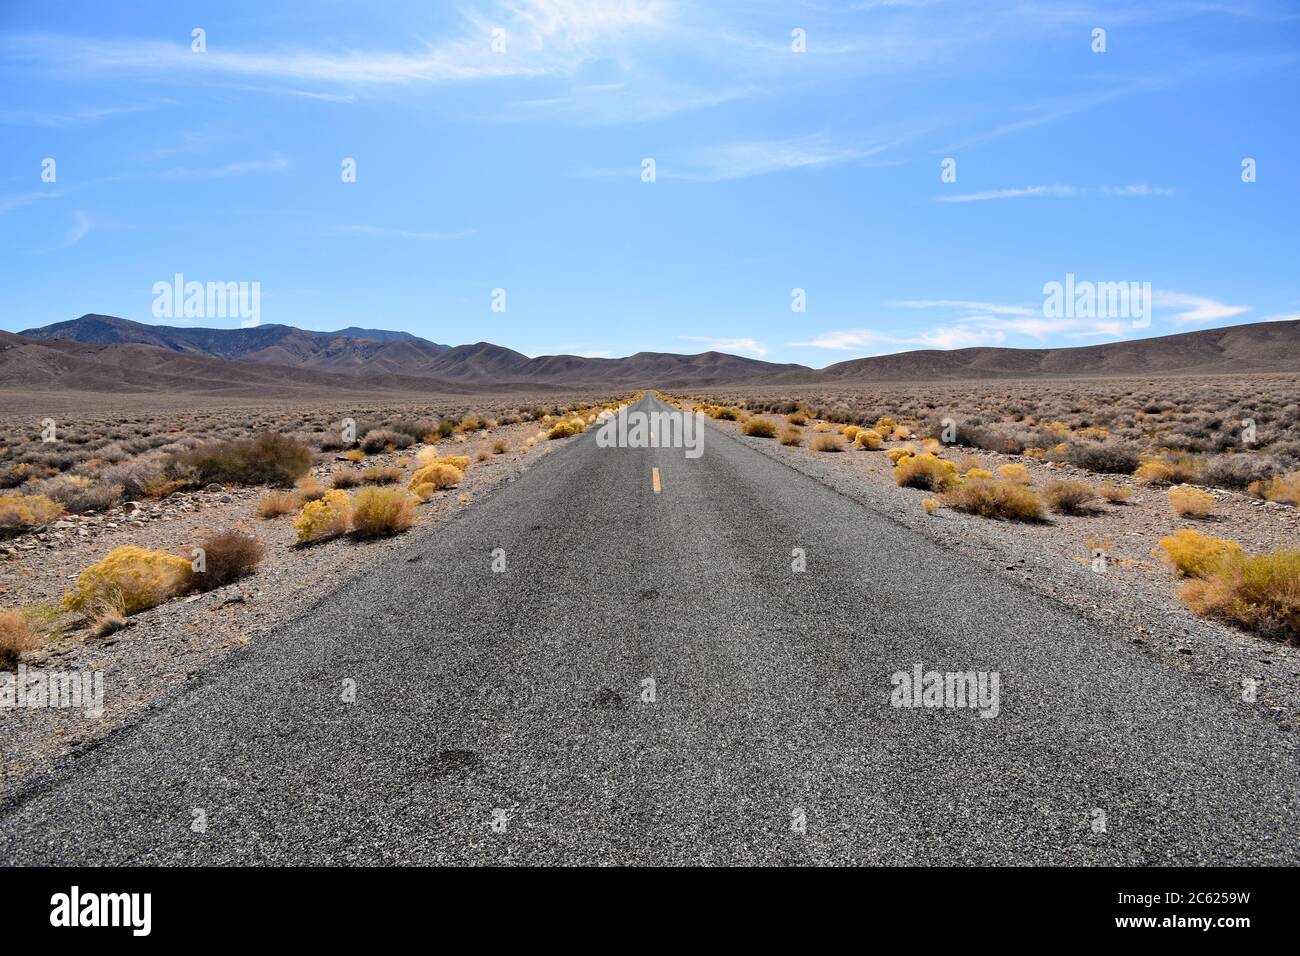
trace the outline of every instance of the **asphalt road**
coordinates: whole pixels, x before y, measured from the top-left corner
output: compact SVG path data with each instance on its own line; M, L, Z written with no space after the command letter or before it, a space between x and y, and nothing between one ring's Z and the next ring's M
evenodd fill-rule
M688 460L680 449L598 448L591 430L370 573L319 599L291 628L262 637L181 698L84 755L57 779L0 812L0 861L25 864L170 863L1295 863L1300 860L1300 762L1293 739L1249 709L1142 655L1121 639L711 428L701 458ZM973 709L891 707L891 673L923 670L998 672L999 714L986 720ZM793 549L805 551L807 571L792 571ZM505 549L505 571L491 570L495 548ZM355 682L355 703L341 700L347 681Z

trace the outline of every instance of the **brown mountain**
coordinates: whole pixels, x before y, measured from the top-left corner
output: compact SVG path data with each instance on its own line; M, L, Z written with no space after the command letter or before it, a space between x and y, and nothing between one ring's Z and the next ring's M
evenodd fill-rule
M999 378L1090 377L1184 374L1219 374L1253 372L1287 372L1300 370L1300 321L1258 323L1080 347L1043 349L973 348L946 351L924 350L850 360L829 366L818 372L819 379L852 382Z
M946 351L925 350L848 360L818 371L796 364L776 364L713 351L692 355L645 352L617 359L556 355L532 357L486 342L450 347L382 330L346 329L347 334L306 332L283 325L224 330L161 328L106 316L90 315L0 339L0 387L32 390L63 389L115 392L175 391L255 395L294 394L327 388L335 392L379 391L470 392L499 388L640 387L690 388L734 384L809 384L997 378L1051 378L1300 371L1300 321L1260 323L1082 347L1045 349L975 348Z

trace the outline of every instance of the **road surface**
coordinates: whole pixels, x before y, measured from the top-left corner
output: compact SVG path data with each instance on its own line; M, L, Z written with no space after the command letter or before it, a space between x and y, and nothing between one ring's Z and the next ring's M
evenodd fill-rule
M677 448L598 448L591 430L430 533L415 532L403 553L315 602L291 627L261 637L187 693L82 757L57 779L0 812L0 861L18 863L593 863L1294 863L1300 860L1300 762L1292 736L1184 673L1173 672L1070 612L710 427L702 456L691 461ZM974 709L891 707L892 673L923 670L998 672L998 716L985 719ZM791 570L795 548L806 554L806 572ZM496 548L505 550L505 571L491 569ZM638 409L664 408L648 393Z

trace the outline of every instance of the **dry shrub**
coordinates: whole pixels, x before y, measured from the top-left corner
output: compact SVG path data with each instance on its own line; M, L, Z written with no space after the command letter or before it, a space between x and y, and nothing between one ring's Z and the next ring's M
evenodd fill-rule
M896 465L904 458L914 455L914 449L902 447L899 448L890 449L886 452L886 456L892 464Z
M790 425L797 426L806 426L808 421L807 417L802 413L797 412L787 416L787 421Z
M1180 576L1193 577L1202 577L1217 563L1228 555L1242 553L1241 547L1234 542L1201 534L1195 530L1185 529L1160 539L1157 550L1153 551Z
M841 429L841 433L846 441L850 443L855 442L857 434L863 430L859 427L854 425L846 425Z
M366 456L365 452L358 449L352 449L343 453L341 457L354 464L359 463L364 460Z
M814 437L811 446L813 450L820 452L834 453L841 452L845 450L842 442L839 436L833 433L823 433Z
M403 475L402 469L391 466L377 466L364 470L359 476L361 481L370 484L384 485L396 483Z
M801 444L802 436L800 430L794 427L788 427L782 430L780 437L780 444L787 446L797 446Z
M981 478L985 479L989 479L994 477L993 473L986 469L977 467L968 469L963 477L977 479Z
M895 419L887 417L879 417L873 428L883 439L887 439L891 437L897 427L897 423Z
M1177 457L1166 457L1162 456L1144 461L1136 472L1136 477L1144 483L1157 485L1168 484L1181 484L1196 481L1200 474L1200 467L1196 460L1185 456Z
M230 530L206 537L199 545L204 554L204 570L195 574L194 580L198 590L211 590L225 585L253 573L264 558L264 548L257 538L239 531Z
M361 537L374 537L394 535L408 529L414 523L416 516L416 499L404 489L389 487L368 487L357 493L352 510L352 525L354 533Z
M363 436L359 443L360 447L363 452L374 454L386 451L392 451L409 447L414 441L413 437L407 433L384 429L372 429Z
M1029 471L1025 465L1017 463L1010 463L1002 465L998 469L998 476L1004 480L1024 484L1028 484L1030 480Z
M1072 465L1093 472L1124 474L1132 474L1139 465L1139 456L1137 450L1131 445L1121 443L1081 442L1067 447L1064 452L1064 458ZM1034 457L1042 457L1042 451L1037 449L1038 453Z
M1101 484L1098 489L1098 493L1111 504L1125 504L1130 497L1132 493L1131 489L1117 484L1111 481L1106 481Z
M755 417L744 423L741 427L742 432L747 436L765 438L774 438L776 435L776 425L768 419L760 418Z
M831 431L831 426L825 422L818 422L813 425L813 431L819 433L825 433Z
M299 543L312 543L343 535L348 529L351 516L351 502L347 493L340 490L330 490L319 500L308 502L293 523L297 533Z
M1001 518L1020 521L1041 521L1044 517L1044 506L1036 492L1026 485L997 479L977 479L965 481L951 487L944 495L943 502L954 509L988 518Z
M864 429L859 431L855 439L855 444L859 447L869 450L876 450L881 447L883 440L879 432L873 429Z
M937 499L927 497L922 500L922 507L928 515L934 515L940 510L941 504Z
M21 653L38 649L42 642L40 636L35 632L24 614L16 610L0 610L0 665L9 666L15 663Z
M492 452L497 455L506 453L509 449L509 442L504 439L496 439L492 445Z
M358 469L351 467L344 467L333 473L331 477L331 484L334 489L345 489L355 487L362 481L362 474Z
M1248 493L1254 497L1277 502L1300 506L1300 470L1261 482L1257 481L1250 484Z
M428 501L434 491L457 486L463 478L461 470L448 463L436 461L417 470L408 484L408 488L412 491L423 501Z
M62 506L67 512L78 513L104 510L112 507L121 501L123 490L120 484L98 481L82 475L65 474L28 485L27 490L32 494L43 495Z
M1086 482L1071 480L1052 480L1043 488L1043 494L1052 510L1059 513L1076 514L1084 510L1086 505L1097 498L1096 490Z
M1170 504L1175 513L1183 517L1206 517L1212 513L1216 504L1216 500L1212 494L1199 489L1188 487L1178 487L1169 489L1168 496Z
M286 486L307 473L312 465L312 452L300 442L275 432L266 432L253 439L208 443L176 456L170 467L192 472L198 481L248 485L266 483Z
M1201 578L1187 582L1179 592L1183 603L1196 614L1230 622L1272 637L1292 641L1300 640L1300 550L1286 550L1270 554L1250 557L1238 551L1226 555L1214 563Z
M299 501L304 503L318 500L324 497L328 490L325 485L312 476L305 476L297 481L294 486Z
M942 491L957 481L957 469L954 464L929 453L924 453L919 455L901 457L895 464L893 475L895 481L899 486L916 487L938 492Z
M155 606L188 589L194 580L190 561L163 551L152 551L132 545L113 548L103 559L79 573L75 588L66 594L63 601L65 609L72 611L93 611L97 605L120 599L122 612L128 615Z
M299 505L296 495L288 492L276 491L266 494L259 502L257 508L258 517L269 520L296 511Z
M0 496L0 536L7 534L15 534L28 529L42 527L60 518L64 513L62 506L42 495L5 494Z

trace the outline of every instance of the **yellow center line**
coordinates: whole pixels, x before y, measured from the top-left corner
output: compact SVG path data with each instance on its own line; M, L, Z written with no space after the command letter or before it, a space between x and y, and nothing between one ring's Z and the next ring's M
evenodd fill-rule
M659 471L658 467L652 467L652 478L653 492L658 495L661 491L661 483Z

